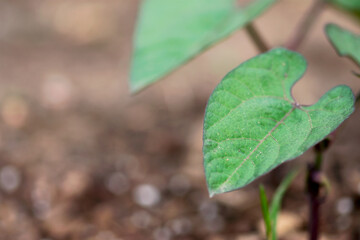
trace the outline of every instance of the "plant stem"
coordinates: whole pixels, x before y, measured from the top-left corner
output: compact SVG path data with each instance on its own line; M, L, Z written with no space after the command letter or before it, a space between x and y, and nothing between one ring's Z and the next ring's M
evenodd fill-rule
M359 103L360 105L360 91L355 97L355 108Z
M292 38L285 44L285 47L290 50L296 50L304 40L312 25L315 21L322 11L326 3L326 0L314 0L313 4L306 14L305 14L303 18L296 29L294 34Z
M245 28L251 39L252 39L259 51L263 53L268 51L269 49L269 48L263 39L260 35L259 33L252 23L249 23Z
M310 193L309 199L310 207L309 212L310 210L309 217L309 240L317 240L319 236L319 224L320 206L321 202L319 196L320 184L314 181L315 176L319 174L314 168L311 168L314 166L309 166L308 172L309 171L308 189L309 195Z
M316 158L314 163L308 165L308 173L306 181L307 185L307 192L309 196L309 240L318 240L319 234L319 226L320 206L322 202L320 195L320 191L321 185L320 181L322 160L324 150L328 147L329 142L324 140L319 143L315 146ZM311 7L300 22L293 36L285 45L286 48L290 50L297 50L305 38L311 27L315 21L322 11L326 3L326 0L314 0L314 1Z
M322 151L316 150L316 155L315 162L314 166L316 170L320 171L321 169L321 168L323 157ZM320 144L322 143L321 141Z
M317 240L319 236L319 226L320 206L323 201L320 195L320 190L322 186L321 179L321 168L323 160L323 152L328 148L329 144L329 140L325 139L317 144L314 148L316 155L315 162L308 165L307 186L307 190L309 197L309 240Z

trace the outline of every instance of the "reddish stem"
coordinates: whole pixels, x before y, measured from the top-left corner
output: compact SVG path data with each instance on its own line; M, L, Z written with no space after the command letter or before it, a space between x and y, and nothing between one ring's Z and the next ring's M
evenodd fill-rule
M253 41L256 46L261 53L263 53L269 50L269 48L267 44L266 44L264 40L260 35L256 28L255 27L252 23L249 23L245 28L250 37Z
M320 14L322 12L324 5L325 7L326 1L324 0L314 0L313 4L309 10L304 16L297 28L296 28L294 36L285 44L285 47L290 50L295 50L298 48L305 38L313 23Z
M316 168L314 165L310 164L308 167L307 189L309 196L309 240L317 240L319 236L320 225L319 221L320 211L320 207L321 201L319 193L320 193L320 185L318 180L320 173Z

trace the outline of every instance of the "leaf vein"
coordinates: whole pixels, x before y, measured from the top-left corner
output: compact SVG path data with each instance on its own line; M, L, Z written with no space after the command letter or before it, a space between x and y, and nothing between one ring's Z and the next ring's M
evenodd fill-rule
M282 100L286 100L280 97L268 96L257 96L255 97L254 97L244 100L232 109L224 116L218 120L216 121L206 129L208 131L214 126L222 121L229 115L239 107L243 105L245 103L249 101L254 99L269 98L277 99ZM221 91L225 91L228 92L228 91L221 89ZM217 100L216 102L218 102ZM213 104L212 102L211 104Z
M274 127L270 130L258 144L243 160L240 164L230 175L220 186L219 188L222 190L225 190L223 189L226 185L226 184L232 177L242 166L254 153L262 144L278 127L279 125L285 121L290 114L294 111L296 107L294 105L284 116Z

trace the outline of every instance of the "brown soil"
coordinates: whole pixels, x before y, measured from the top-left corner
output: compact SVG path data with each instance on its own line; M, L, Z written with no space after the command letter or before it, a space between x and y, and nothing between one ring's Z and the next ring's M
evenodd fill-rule
M240 240L263 239L263 229L258 198L258 183L264 183L270 197L288 170L297 167L303 170L286 194L279 220L279 234L282 239L306 239L307 213L307 198L303 191L306 165L314 156L311 150L297 159L285 164L241 190L212 198L208 197L202 165L202 122L206 102L212 90L226 73L243 61L258 53L244 31L238 31L231 37L195 59L168 77L135 96L129 96L127 82L131 58L132 38L139 1L131 0L86 1L54 0L17 1L3 0L0 5L0 239L36 240L41 239L87 239L91 240L148 239L164 240L173 239L208 239L215 240L236 239ZM359 110L342 125L330 150L326 153L325 172L331 184L331 190L322 209L322 225L323 239L360 239L360 145ZM350 71L360 71L351 61L338 57L324 36L323 27L326 22L335 22L357 32L359 28L350 17L331 8L327 8L316 23L299 51L309 60L308 74L294 87L294 94L299 103L312 104L325 92L337 84L348 84L357 93L360 88L360 81ZM271 46L281 45L294 31L294 27L312 1L290 1L282 0L254 22Z

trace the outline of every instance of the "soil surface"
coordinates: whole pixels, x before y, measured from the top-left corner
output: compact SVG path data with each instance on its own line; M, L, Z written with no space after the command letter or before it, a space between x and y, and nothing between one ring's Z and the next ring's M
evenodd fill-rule
M172 239L247 240L264 239L264 230L258 196L258 184L263 183L270 198L283 177L293 168L300 168L300 173L285 196L278 224L279 238L286 240L307 239L307 198L304 190L305 166L315 158L311 149L300 157L283 165L249 185L237 191L209 198L202 165L202 121L207 100L215 86L227 72L258 53L244 30L239 30L229 38L199 56L166 78L134 96L130 96L127 83L131 59L132 39L139 4L137 0L106 1L88 0L44 0L24 1L1 0L0 8L0 239L40 240L96 240L145 239L168 240ZM330 149L326 152L324 171L331 185L322 209L322 239L360 239L360 111L356 111L340 128ZM324 24L334 22L360 34L360 24L343 12L328 6L317 20L299 51L308 61L308 72L293 90L294 97L302 104L311 104L332 87L341 84L348 84L356 94L360 88L360 80L351 73L360 69L349 60L338 57L324 35ZM296 25L311 5L311 0L297 1L281 0L253 23L271 46L279 46L294 33Z

